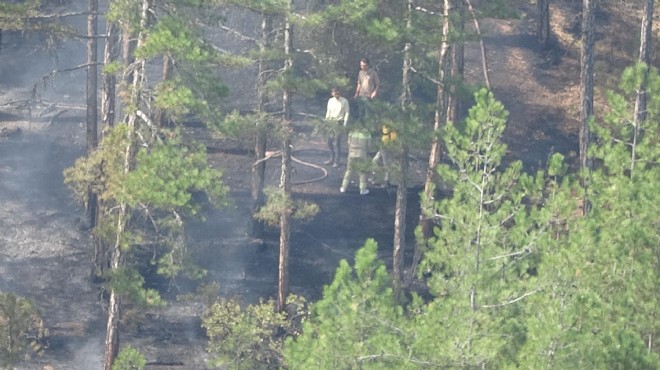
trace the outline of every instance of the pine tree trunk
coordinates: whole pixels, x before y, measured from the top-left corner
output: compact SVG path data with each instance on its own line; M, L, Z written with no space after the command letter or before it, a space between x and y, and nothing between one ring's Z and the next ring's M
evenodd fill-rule
M588 158L587 152L589 143L589 133L588 122L593 114L594 68L594 61L595 19L594 21L595 5L594 0L583 0L582 19L582 38L581 61L581 72L580 76L581 84L581 108L579 138L579 152L581 169L586 170L591 168Z
M115 125L116 93L116 76L113 74L103 74L102 82L101 108L102 124L103 128L111 127ZM111 21L106 21L106 38L104 50L104 65L108 65L118 60L119 56L119 29L116 23Z
M106 334L104 342L104 370L112 370L112 366L118 354L119 342L120 299L115 289L111 288L108 306L108 314L106 326ZM111 269L116 272L121 264L121 247L120 240L124 230L125 220L127 213L127 206L123 204L120 208L120 213L118 217L116 233L116 240L112 249Z
M172 60L168 55L164 55L162 59L162 81L166 81L171 78ZM165 127L168 125L167 114L162 108L157 108L155 112L154 123L159 127Z
M265 180L266 161L264 161L267 144L266 132L261 128L257 128L257 131L255 135L255 144L254 148L255 152L255 161L256 165L252 166L251 189L251 196L252 200L250 221L248 233L251 236L255 238L260 238L263 236L264 228L264 222L255 218L256 213L258 212L265 203L265 197L263 191Z
M645 71L643 79L638 89L635 103L634 120L634 128L632 148L632 156L630 172L632 178L636 159L636 154L637 144L639 137L640 128L644 123L646 119L647 99L647 91L648 77L651 60L650 55L652 40L653 17L654 9L654 0L647 0L645 6L641 24L639 62L645 64Z
M119 342L119 329L120 307L119 298L115 291L111 289L108 307L108 315L106 331L106 335L104 343L105 352L104 353L104 370L112 370L113 363L118 354Z
M546 50L550 45L550 17L549 6L550 0L537 0L537 37L538 45L540 50Z
M110 297L110 303L106 328L104 360L104 370L111 370L114 361L118 353L119 341L120 299L115 290L111 288ZM127 204L119 204L119 213L115 230L116 239L112 248L112 255L111 270L117 272L122 263L122 244L121 244L130 215L130 210ZM135 112L131 112L127 119L128 131L128 139L124 155L123 171L126 175L131 169L135 154L135 134L137 121ZM135 106L139 106L142 95L141 91L145 77L145 60L141 59L132 70L132 82L130 94L131 104ZM143 0L141 5L140 22L140 28L137 39L136 48L141 47L144 42L152 0ZM129 59L132 55L124 55Z
M288 136L283 140L282 151L282 162L281 164L282 170L280 182L280 190L284 193L287 204L280 215L280 242L278 270L278 286L277 307L278 311L284 310L289 288L289 277L288 264L290 244L291 216L292 211L289 206L291 194L291 140ZM285 120L284 124L286 130L287 123Z
M278 292L277 307L278 311L283 311L285 307L289 286L289 276L288 265L290 242L291 219L292 211L289 207L291 196L291 139L290 135L292 112L291 92L286 88L283 93L283 107L284 111L283 124L283 128L284 136L282 149L280 191L283 193L286 204L280 215L280 239L278 283ZM292 67L292 27L288 17L285 21L284 38L284 46L285 58L284 73L288 72ZM289 0L288 5L290 10L292 7L292 0Z
M248 229L248 234L253 237L258 238L263 237L264 227L264 223L254 217L264 204L265 200L263 191L265 180L266 161L264 161L267 144L267 135L266 131L262 126L263 122L258 122L255 135L255 161L256 165L252 166L251 197L252 199L250 223ZM258 62L257 91L257 111L261 113L266 111L267 100L265 71L266 67L264 58L260 57ZM272 27L272 19L270 15L262 14L260 51L264 51L269 45L269 37Z
M115 122L116 96L116 78L114 74L104 74L102 78L101 105L101 120L102 134L110 127L114 126ZM111 264L110 249L106 242L101 238L95 237L95 245L94 258L92 272L92 279L101 281ZM104 64L108 65L119 59L119 28L115 22L106 21L106 38L104 50ZM103 208L103 203L99 201L97 209L97 223L101 214L100 210Z
M407 202L407 176L409 164L408 161L408 148L404 145L402 149L401 157L399 162L400 170L400 179L397 186L395 214L394 227L393 260L393 277L394 293L399 301L403 301L404 266L406 246L406 224Z
M439 63L437 92L434 122L433 137L428 163L423 194L426 203L421 205L422 209L420 213L420 222L419 222L424 240L432 236L433 224L432 218L427 214L435 195L436 176L435 172L437 164L441 161L442 141L438 135L442 127L446 121L447 94L445 82L447 73L449 68L449 55L450 47L449 38L450 22L449 17L451 4L451 0L443 0L443 17L441 17L442 40L440 45L438 59ZM416 266L422 257L423 242L418 242L415 247L415 251L413 259L413 265Z
M395 208L393 252L393 280L395 297L400 300L402 299L403 284L405 279L405 251L407 246L406 237L407 190L408 156L407 146L403 145L401 156L399 163L400 176L397 185L397 192ZM402 79L402 92L400 98L400 103L404 111L411 100L410 78L411 68L411 53L412 45L409 41L404 44L403 56ZM406 29L412 28L412 13L413 5L412 0L408 0L406 11Z
M459 87L462 85L464 77L464 41L460 36L458 40L453 42L451 48L450 73L452 83L449 89L449 93L447 97L447 111L446 116L448 122L457 122L462 108L461 99L459 95ZM454 34L464 35L465 25L465 6L462 0L454 0L454 13L452 25Z
M134 75L132 68L128 68L135 62L134 49L135 51L136 42L133 38L132 32L124 27L122 30L121 43L121 53L124 67L128 69L123 76L123 83L127 86L131 85L134 79L133 75ZM124 108L122 104L121 100L117 100L117 106L120 108L116 110L121 113L122 120L126 120L127 113Z
M86 98L86 130L87 152L88 157L98 146L98 113L97 92L98 64L97 47L98 23L98 0L88 0L87 34L88 38L87 45L87 75ZM85 207L84 221L86 228L95 228L97 221L97 214L98 200L97 195L89 188L87 194L87 201Z

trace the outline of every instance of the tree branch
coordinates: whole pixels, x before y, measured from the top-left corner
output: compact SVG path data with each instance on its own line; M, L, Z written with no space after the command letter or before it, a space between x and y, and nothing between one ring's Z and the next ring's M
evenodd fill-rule
M486 85L489 91L491 87L488 71L488 66L487 59L484 42L481 33L479 23L476 16L470 0L465 0L468 6L468 11L471 13L479 39L482 59L482 65L483 73Z
M220 25L219 28L226 31L231 34L242 40L246 41L250 41L254 43L259 43L260 40L255 39L257 38L250 37L232 28L226 26Z
M544 289L540 288L533 291L526 293L521 296L509 301L503 303L492 305L483 305L480 307L485 308L496 308L501 307L515 303L527 297L543 290Z

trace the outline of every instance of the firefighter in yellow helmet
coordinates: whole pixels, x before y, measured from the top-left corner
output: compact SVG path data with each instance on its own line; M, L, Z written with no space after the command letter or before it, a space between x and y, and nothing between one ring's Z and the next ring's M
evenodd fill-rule
M397 133L388 126L383 124L381 131L381 146L379 151L375 155L372 160L372 165L375 175L376 169L381 169L384 173L382 185L388 187L390 179L390 167L393 163L394 155L394 148L398 142L397 141Z

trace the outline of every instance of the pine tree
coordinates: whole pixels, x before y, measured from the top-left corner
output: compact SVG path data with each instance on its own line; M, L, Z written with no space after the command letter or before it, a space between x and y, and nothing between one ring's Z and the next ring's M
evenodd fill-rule
M95 231L101 241L109 246L109 270L106 274L110 295L104 358L105 368L110 370L118 352L119 322L122 300L128 299L139 304L159 306L163 303L156 291L141 288L144 280L137 271L143 261L138 253L141 245L152 244L161 248L151 262L157 265L159 274L170 277L185 273L197 278L204 272L192 264L187 252L184 235L185 219L198 214L201 206L193 197L193 193L206 192L213 204L223 204L227 190L221 181L221 172L209 169L204 147L181 138L177 125L189 114L211 120L216 119L218 101L227 91L212 75L211 67L232 62L217 52L203 39L196 23L190 16L197 14L200 9L185 2L156 3L146 0L138 3L111 2L109 21L121 21L126 49L124 68L108 65L105 72L123 76L119 94L122 98L123 119L112 127L107 127L99 149L76 162L74 167L65 172L66 180L83 200L87 200L85 189L91 189L101 202L98 225ZM159 84L150 84L146 77L145 65L148 60L164 56L175 64L177 73ZM172 128L155 125L158 114L165 111ZM126 42L131 36L137 40L134 48ZM176 7L176 13L169 12L169 6Z
M660 360L654 340L658 333L656 314L658 295L657 285L659 260L655 248L660 242L657 224L658 201L655 189L660 175L654 165L660 154L652 137L657 136L658 124L646 123L638 129L649 134L636 139L633 107L639 82L647 77L649 82L649 120L658 114L658 73L639 64L624 71L619 94L609 93L609 113L603 116L604 125L592 124L591 128L595 139L590 146L589 156L600 164L591 175L591 210L586 218L577 212L580 183L558 172L563 181L555 181L545 201L555 218L554 237L543 241L537 279L545 286L543 293L530 297L526 319L527 339L517 357L532 368L562 369L569 367L591 368L642 369L657 368Z
M592 180L594 189L598 189L598 193L592 196L593 213L586 222L594 240L594 248L599 251L593 262L602 283L599 293L611 316L621 318L613 322L610 331L604 333L605 339L620 344L621 352L612 351L616 358L606 360L620 362L623 368L633 359L632 354L623 351L637 351L639 364L632 368L645 368L641 364L652 363L658 366L660 354L654 341L660 331L657 319L658 293L658 282L660 278L660 259L656 250L660 240L658 221L660 198L656 190L660 177L660 172L656 164L660 159L660 152L656 139L660 133L657 118L660 113L660 76L655 68L649 69L644 63L625 69L621 81L621 94L609 93L611 112L605 116L605 126L593 124L592 129L598 143L591 148L590 154L603 163L595 172ZM647 81L647 100L646 121L637 121L634 101L642 81ZM646 345L646 354L634 348ZM595 266L611 266L604 269Z
M411 354L407 350L405 343L412 339L412 334L405 326L405 316L395 297L391 279L384 264L376 257L377 244L372 240L368 240L362 248L356 253L354 267L349 266L348 261L342 260L332 283L324 288L323 298L312 306L311 318L303 324L302 334L298 337L287 341L284 353L285 366L290 369L328 369L351 368L374 369L397 369L414 368Z
M440 337L444 361L466 367L494 367L512 357L525 336L518 317L527 298L542 291L534 279L529 279L529 269L533 268L538 255L536 239L547 232L542 212L528 212L527 201L541 197L542 181L523 173L519 160L503 168L501 162L507 147L500 141L508 114L502 105L486 89L475 93L476 104L470 110L463 127L449 123L442 135L451 164L438 165L438 174L453 187L450 198L436 201L431 215L440 220L421 263L421 271L431 274L428 283L431 293L437 298L431 306L432 313L445 329Z

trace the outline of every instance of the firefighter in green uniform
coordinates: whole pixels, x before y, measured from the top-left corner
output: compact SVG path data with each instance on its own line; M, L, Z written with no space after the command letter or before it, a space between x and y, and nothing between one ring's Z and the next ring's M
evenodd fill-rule
M347 187L354 172L358 171L359 179L359 185L360 195L370 194L367 188L367 173L369 165L368 153L371 137L369 131L365 129L357 129L350 132L348 138L349 151L348 155L347 166L340 189L342 193L346 192Z

